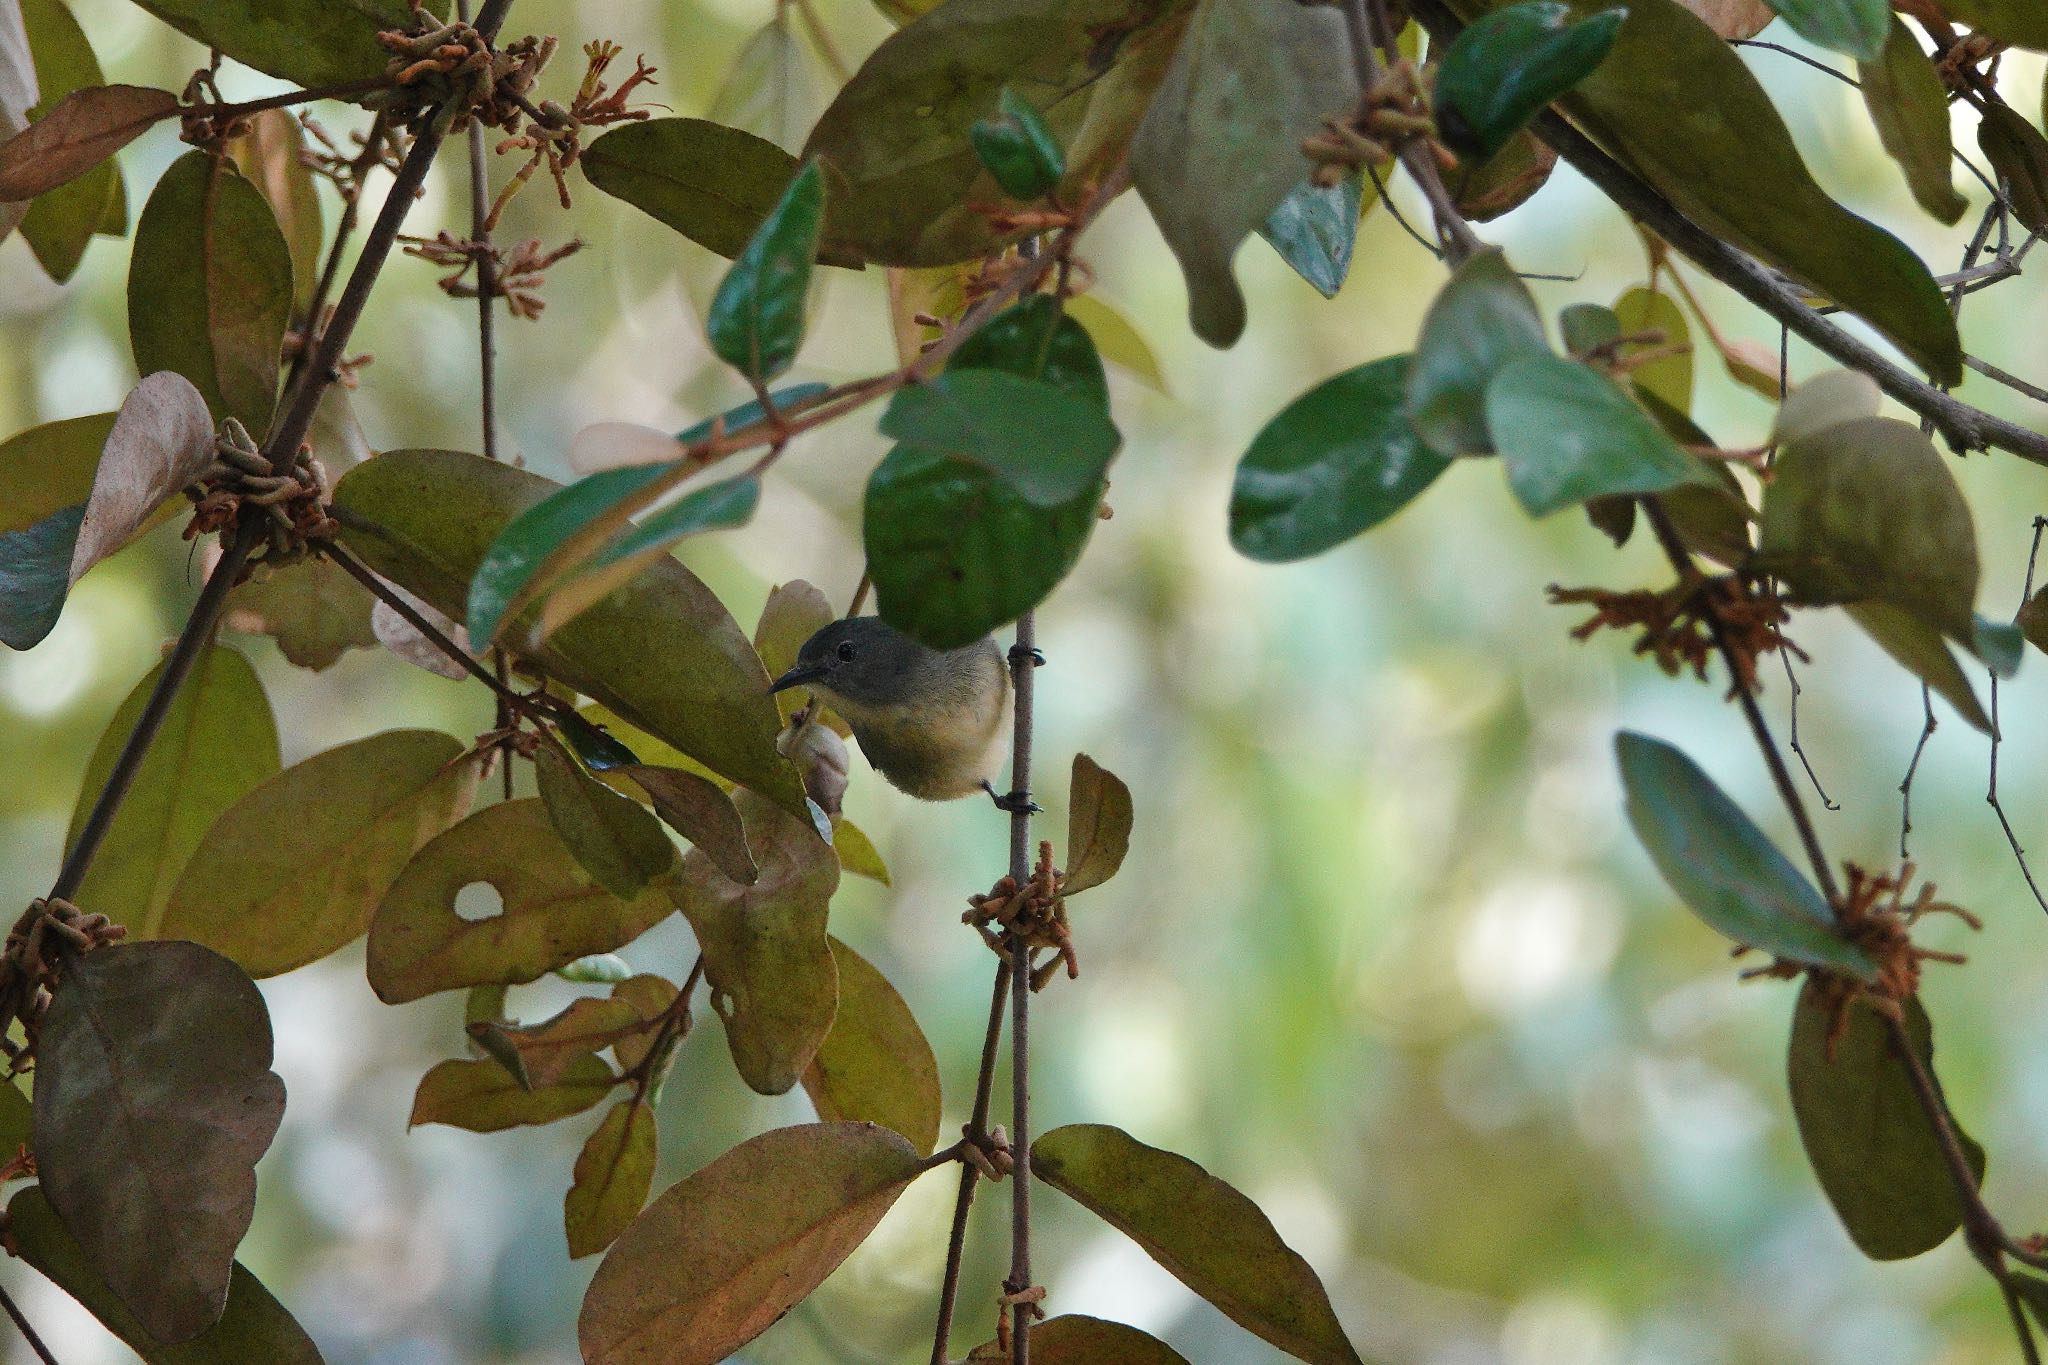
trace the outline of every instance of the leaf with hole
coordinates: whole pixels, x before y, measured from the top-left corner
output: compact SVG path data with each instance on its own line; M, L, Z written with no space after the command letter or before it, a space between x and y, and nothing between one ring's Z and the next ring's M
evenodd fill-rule
M674 908L665 892L653 888L624 900L593 883L554 831L540 799L523 799L487 807L429 841L403 870L378 907L369 930L368 977L380 999L397 1004L439 991L475 985L528 982L580 957L622 947L668 916ZM467 920L455 905L459 892L476 883L488 884L502 899L501 913Z
M1577 84L1604 60L1628 11L1618 8L1597 12L1574 23L1566 5L1540 2L1512 4L1472 23L1448 46L1439 63L1434 93L1436 115L1443 138L1455 151L1488 158L1497 152L1543 108Z
M364 934L381 900L418 850L467 815L479 781L480 766L451 735L425 730L394 729L311 756L246 793L211 825L175 884L163 915L162 936L197 941L227 956L255 977L275 976L331 954Z
M1868 1003L1846 1001L1846 1027L1835 1037L1836 1016L1822 987L1810 981L1798 995L1788 1056L1788 1082L1800 1136L1819 1182L1857 1247L1875 1260L1893 1260L1916 1256L1941 1244L1960 1226L1964 1212L1943 1153L1888 1024ZM1932 1075L1933 1055L1931 1024L1917 997L1903 1002L1905 1031L1920 1067ZM1985 1166L1984 1151L1956 1126L1964 1156L1980 1184Z
M153 1338L172 1343L189 1340L218 1323L226 1310L236 1247L250 1224L256 1197L255 1163L269 1146L286 1104L283 1083L271 1069L272 1035L264 1002L254 983L228 960L194 943L165 942L108 945L79 956L66 967L42 1023L37 1057L33 1139L41 1190L117 1298Z
M716 1365L769 1327L827 1277L868 1235L922 1167L916 1152L900 1135L876 1125L843 1121L775 1129L742 1143L659 1196L619 1237L601 1263L584 1300L578 1324L579 1345L587 1365Z
M169 709L72 900L86 910L107 915L137 939L161 937L179 878L219 817L279 772L280 758L276 726L268 698L247 659L232 649L213 645L201 654ZM138 683L113 717L89 760L66 838L67 850L77 842L95 803L162 674L161 664Z
M1814 887L1702 770L1673 745L1625 730L1615 742L1631 826L1666 882L1701 920L1733 941L1789 961L1828 968L1865 981L1875 980L1877 970L1868 955L1836 933L1833 909Z
M1108 1125L1078 1124L1052 1130L1037 1139L1031 1150L1031 1173L1076 1200L1127 1235L1192 1290L1253 1334L1310 1365L1361 1365L1312 1267L1281 1239L1264 1213L1243 1194L1186 1158L1147 1145Z
M1510 362L1549 354L1543 323L1530 292L1497 249L1476 254L1457 269L1432 303L1407 370L1405 412L1410 425L1426 446L1445 457L1490 453L1496 448L1486 423L1485 394L1493 376Z
M734 880L700 847L686 855L675 899L697 935L713 1005L724 1022L730 1051L743 1080L760 1094L783 1094L796 1085L832 1026L838 998L837 974L825 927L828 906L840 875L837 859L810 824L745 791L735 798L759 876L750 884Z
M883 974L837 938L828 939L837 972L838 1008L830 1030L802 1074L802 1084L821 1121L856 1120L879 1124L906 1137L919 1154L929 1154L937 1144L942 1102L938 1065L930 1045L905 1001Z

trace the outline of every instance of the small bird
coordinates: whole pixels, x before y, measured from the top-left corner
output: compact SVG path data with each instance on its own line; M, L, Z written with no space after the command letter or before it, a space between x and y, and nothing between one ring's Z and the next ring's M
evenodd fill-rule
M931 650L875 617L849 617L821 628L801 646L795 665L774 681L771 692L805 685L818 691L850 726L867 760L893 785L913 797L947 801L984 791L1008 810L988 779L998 766L993 750L1010 708L1010 678L1002 652L991 637L950 652Z

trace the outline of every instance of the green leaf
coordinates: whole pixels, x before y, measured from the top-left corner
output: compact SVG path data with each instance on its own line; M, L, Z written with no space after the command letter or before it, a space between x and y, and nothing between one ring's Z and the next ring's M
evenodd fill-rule
M1006 195L1021 201L1034 201L1053 191L1065 172L1063 150L1034 107L1006 86L999 97L997 117L975 121L968 132L976 154Z
M606 1249L641 1211L651 1187L656 1161L656 1118L652 1106L637 1097L619 1101L587 1141L577 1157L564 1205L565 1230L572 1260Z
M1033 1365L1189 1365L1185 1358L1164 1343L1136 1328L1116 1322L1079 1315L1063 1315L1035 1325L1030 1332ZM973 1350L966 1365L1001 1365L1011 1357L1008 1348L992 1340Z
M743 475L696 488L674 502L650 512L573 570L569 577L546 590L536 631L543 639L651 565L664 558L686 537L703 531L734 528L749 522L758 504L762 484L756 476Z
M1832 426L1781 446L1765 496L1757 569L1780 578L1795 601L1822 604L1876 600L1900 607L1954 639L1969 642L1980 570L1975 533L1968 504L1942 456L1917 428L1891 419L1867 418Z
M178 111L178 98L171 92L149 87L90 84L36 107L43 110L31 127L0 144L0 202L26 201L51 192L92 171L149 128Z
M803 339L812 265L817 254L824 216L825 192L823 171L814 160L800 170L733 264L713 298L706 325L713 351L756 384L766 384L791 365Z
M1662 333L1663 341L1626 343L1619 349L1618 358L1629 362L1651 350L1677 348L1675 352L1635 366L1627 374L1635 389L1650 393L1681 414L1691 413L1695 370L1689 326L1682 308L1671 296L1636 287L1622 294L1613 309L1624 335Z
M2048 232L2048 140L2022 115L2008 105L1996 102L1986 105L1978 129L1979 146L1998 177L2021 224L2034 233Z
M279 745L271 707L253 670L237 651L216 645L204 651L174 700L72 901L86 910L106 914L137 938L159 937L178 878L217 817L280 770ZM67 849L75 843L95 802L162 673L161 664L138 683L113 717L90 758L66 839Z
M675 899L696 933L714 1006L725 1026L729 1048L743 1080L760 1094L779 1095L795 1086L832 1026L838 995L837 974L826 932L827 907L840 877L837 859L809 823L742 791L737 800L759 875L750 885L728 877L700 847L686 855Z
M539 794L555 829L580 864L601 887L624 899L638 894L652 880L669 872L678 862L678 853L656 819L635 803L593 778L560 746L543 742L534 752Z
M1974 633L1970 648L1998 678L2009 678L2015 675L2022 661L2026 641L2024 633L2017 625L1990 621L1980 615L1974 618Z
M153 190L138 223L128 277L129 332L138 372L173 370L193 382L217 419L236 417L254 434L266 432L276 403L283 336L290 319L294 282L290 250L263 195L228 163L193 150L172 164Z
M1362 1365L1347 1339L1311 1266L1281 1240L1265 1215L1246 1197L1187 1158L1144 1145L1113 1126L1081 1124L1058 1128L1039 1137L1031 1149L1031 1173L1076 1200L1132 1238L1184 1284L1253 1334L1310 1365Z
M1944 9L1955 18L1995 38L2038 50L2048 49L2048 12L2043 12L2033 0L1944 0Z
M1095 293L1066 299L1064 312L1083 328L1099 351L1101 357L1161 394L1169 392L1162 365L1152 345L1127 317Z
M1233 345L1246 326L1247 304L1230 267L1239 245L1279 207L1302 177L1301 142L1321 131L1324 118L1354 106L1359 95L1352 63L1331 58L1347 50L1344 17L1333 7L1268 3L1264 0L1201 0L1189 29L1130 146L1132 181L1181 265L1189 293L1191 326L1198 336L1218 348Z
M1544 107L1576 85L1604 60L1628 11L1621 8L1603 10L1574 24L1566 5L1554 3L1520 3L1499 10L1469 25L1445 51L1437 73L1434 96L1438 125L1446 142L1461 153L1486 158L1497 152Z
M331 749L284 770L243 796L211 825L172 889L159 933L211 946L259 979L289 971L337 951L364 933L383 897L417 850L468 814L481 768L454 737L428 730L392 730Z
M745 43L734 58L708 113L716 123L749 133L791 152L800 147L824 106L824 75L810 49L794 30L789 11L781 9ZM794 174L796 163L792 155L775 185L776 192ZM755 222L765 215L774 193L765 196ZM753 222L737 235L739 246L752 232Z
M1788 1078L1793 1109L1806 1152L1823 1189L1858 1248L1875 1260L1893 1260L1916 1256L1941 1244L1959 1227L1964 1213L1943 1154L1886 1022L1865 1002L1848 1003L1846 1029L1831 1043L1836 1017L1821 986L1810 982L1801 990L1794 1018L1788 1058ZM1917 998L1910 997L1903 1005L1906 1029L1914 1055L1931 1076L1933 1051L1930 1020ZM1983 1150L1957 1127L1967 1161L1981 1184L1985 1163Z
M1101 407L1084 394L996 369L953 369L929 382L899 389L880 422L882 433L911 446L932 450L999 475L1035 508L1059 507L1098 487L1122 437Z
M663 919L674 909L665 893L652 889L630 899L620 899L591 882L552 828L541 800L524 799L486 807L425 844L390 888L370 924L367 967L371 986L386 1003L402 1003L439 991L476 984L529 982L577 958L622 947ZM499 892L503 910L480 919L464 919L455 906L459 891L482 882Z
M288 248L295 285L295 315L302 316L309 306L322 268L325 238L321 205L313 173L301 158L307 147L299 122L288 109L265 109L247 117L242 133L228 140L226 149L246 179L257 188L271 208Z
M1797 34L1818 45L1855 58L1860 62L1876 62L1886 47L1887 27L1892 24L1889 0L1766 0Z
M1061 892L1070 896L1104 883L1117 873L1127 853L1134 816L1130 791L1124 783L1085 754L1075 754L1070 781L1068 834Z
M1696 223L1795 277L1876 327L1943 384L1961 382L1961 344L1943 293L1924 264L1898 239L1842 208L1815 183L1777 111L1747 66L1714 31L1675 0L1629 0L1628 17L1607 60L1561 101L1578 122ZM1500 8L1499 0L1449 0L1453 7L1468 16ZM1575 18L1603 9L1604 0L1569 0Z
M1770 443L1775 446L1800 441L1839 426L1878 416L1883 396L1874 380L1859 371L1844 369L1826 370L1793 388L1784 399L1774 421Z
M754 883L759 873L751 855L742 821L732 797L715 782L688 770L630 763L609 770L638 786L646 794L660 820L692 842L725 876L749 886Z
M886 887L892 884L888 866L868 834L850 820L840 817L834 820L833 848L844 872L870 879Z
M252 578L233 589L224 622L230 630L274 636L279 651L290 663L316 672L330 667L351 649L374 647L378 642L372 623L376 601L364 587L328 557L309 557L278 566L259 566Z
M1074 566L1097 519L1103 490L1099 484L1057 507L1037 507L1003 477L939 452L904 445L891 452L869 477L864 510L864 540L882 619L936 649L953 649L973 643L1040 602ZM1047 296L1023 301L994 319L960 348L948 366L948 374L991 369L1049 383L1107 409L1107 387L1100 358L1087 332Z
M1835 933L1833 911L1825 899L1749 819L1688 757L1664 741L1624 730L1615 740L1631 826L1668 884L1701 920L1733 941L1791 961L1833 969L1869 982L1877 973L1868 956Z
M1358 228L1367 204L1362 201L1362 175L1347 175L1328 188L1305 179L1296 185L1268 215L1257 231L1297 274L1326 298L1334 298L1348 275Z
M11 1241L20 1257L82 1305L147 1365L225 1365L229 1362L263 1362L267 1365L319 1365L323 1358L312 1340L270 1292L238 1262L231 1267L224 1312L218 1321L188 1341L173 1345L157 1341L111 1290L38 1188L32 1185L16 1193L5 1211Z
M837 974L838 1008L830 1030L802 1074L802 1085L822 1121L853 1120L877 1123L904 1136L920 1154L929 1154L936 1145L941 1119L941 1089L936 1059L910 1008L883 974L837 938L828 939Z
M1952 131L1946 84L1917 39L1897 18L1888 18L1888 36L1877 60L1858 63L1862 95L1884 148L1901 169L1917 202L1932 216L1950 225L1958 222L1967 208L1967 200L1954 189Z
M89 112L127 133L99 136L61 148L49 147L42 153L61 165L75 158L86 166L78 176L37 194L21 221L20 230L51 279L61 284L72 275L116 194L121 176L111 157L125 141L148 126L174 98L164 91L138 91L134 86L104 90L101 68L82 28L62 0L23 0L20 11L33 56L40 102L26 114L32 126L53 114L60 102L79 95L78 103L66 113L67 121ZM7 179L4 152L0 152L0 179ZM64 171L38 168L44 178ZM31 131L23 136L44 142Z
M1589 361L1599 351L1616 348L1623 331L1619 318L1614 311L1600 305L1580 303L1567 306L1559 315L1560 333L1565 350L1574 360Z
M1686 484L1711 484L1711 478L1697 460L1680 449L1651 418L1602 373L1583 363L1545 355L1511 362L1497 371L1486 391L1485 415L1488 428L1501 434L1501 454L1513 492L1532 517L1545 516L1567 506L1603 496L1655 494Z
M1845 609L1855 622L1898 663L1948 701L1969 724L1988 735L1992 732L1991 719L1976 697L1971 681L1953 656L1940 631L1906 609L1881 601L1865 601L1848 604Z
M601 1263L583 1302L577 1329L583 1360L593 1365L715 1365L752 1340L801 1300L862 1242L921 1168L917 1154L899 1134L869 1123L820 1123L772 1130L742 1143L665 1192L619 1237Z
M738 257L790 187L798 170L797 159L771 141L734 127L692 118L660 118L621 125L596 138L578 160L588 179L601 190L633 206L728 260Z
M974 153L969 128L995 106L1005 86L1027 97L1066 150L1062 199L1078 204L1120 158L1177 38L1188 0L949 0L885 40L844 86L812 131L802 156L824 160L835 170L829 242L866 260L897 266L945 265L979 258L1019 233L998 234L975 206L994 202L997 187Z
M1238 466L1229 511L1230 543L1249 557L1266 562L1285 562L1317 555L1390 518L1432 484L1450 462L1421 444L1403 410L1409 356L1394 356L1340 373L1296 398L1260 431Z
M55 624L68 591L77 532L92 487L100 453L115 419L111 413L50 422L20 433L0 444L0 643L21 650L41 640Z
M142 7L195 40L261 72L300 86L310 87L383 77L390 54L376 42L379 31L408 29L410 16L406 0L138 0ZM442 0L428 0L426 9L444 18L449 6Z
M33 1141L42 1192L124 1307L158 1341L185 1342L222 1320L237 1246L250 1224L256 1196L255 1162L269 1146L284 1111L284 1084L271 1069L272 1034L263 999L253 983L227 959L190 942L114 944L81 955L66 966L41 1027L37 1056Z
M528 1090L496 1060L444 1060L426 1072L417 1089L407 1127L436 1122L477 1132L493 1132L517 1126L546 1124L587 1110L605 1098L617 1081L613 1072L601 1059L587 1054L569 1064L561 1084L540 1090Z
M1406 376L1406 414L1417 436L1442 457L1490 453L1496 448L1486 424L1484 397L1494 374L1512 361L1549 354L1542 321L1530 292L1497 249L1477 254L1458 268L1439 293L1426 318Z
M805 808L798 774L773 749L780 726L766 673L738 624L698 578L672 559L662 559L555 633L545 644L523 653L534 665L715 772L764 793L795 812ZM377 571L449 615L459 615L486 549L513 518L557 490L550 481L503 464L456 452L416 450L389 452L349 472L333 495L347 545Z

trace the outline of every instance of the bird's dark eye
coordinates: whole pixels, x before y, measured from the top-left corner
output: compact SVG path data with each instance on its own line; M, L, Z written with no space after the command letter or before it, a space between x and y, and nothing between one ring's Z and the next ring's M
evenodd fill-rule
M854 645L850 642L841 642L836 649L836 655L840 661L850 661L854 658L855 650Z

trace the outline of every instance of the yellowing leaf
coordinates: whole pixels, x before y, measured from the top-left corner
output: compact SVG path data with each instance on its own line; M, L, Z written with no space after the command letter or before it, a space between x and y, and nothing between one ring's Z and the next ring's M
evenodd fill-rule
M496 1060L446 1060L436 1065L420 1080L407 1126L439 1123L479 1132L499 1131L510 1127L543 1124L587 1110L603 1099L615 1085L614 1072L599 1058L587 1054L572 1061L558 1086L529 1091Z
M835 937L829 941L837 971L838 1007L831 1029L802 1075L802 1083L821 1120L862 1120L881 1124L905 1136L920 1153L929 1153L936 1145L941 1116L941 1094L937 1063L930 1045L906 1003L882 973Z
M1071 895L1106 882L1119 869L1128 850L1133 818L1132 797L1126 784L1085 754L1077 754L1073 760L1069 799L1069 821L1063 893Z
M656 1113L644 1099L632 1098L620 1101L587 1140L576 1161L564 1206L565 1227L571 1259L594 1254L608 1247L642 1209L651 1186L656 1160Z

